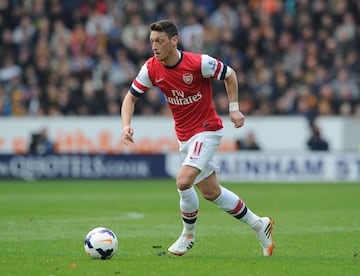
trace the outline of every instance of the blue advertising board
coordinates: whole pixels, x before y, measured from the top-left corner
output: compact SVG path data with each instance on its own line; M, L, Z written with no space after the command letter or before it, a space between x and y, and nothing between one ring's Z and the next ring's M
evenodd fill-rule
M172 153L168 154L115 154L111 155L103 154L95 154L91 155L85 154L43 155L0 155L0 179L25 179L29 180L36 179L138 179L161 178L175 178L181 165L179 154ZM218 167L217 172L220 181L239 182L253 181L258 182L311 182L348 181L360 183L360 154L356 153L300 153L296 154L284 153L244 152L235 152L231 153L219 153L213 158Z
M76 154L68 154L64 155L0 155L0 178L15 179L35 179L50 178L92 179L107 178L111 179L124 178L159 178L170 177L165 171L165 158L163 154L153 155L106 155L96 154L92 155Z

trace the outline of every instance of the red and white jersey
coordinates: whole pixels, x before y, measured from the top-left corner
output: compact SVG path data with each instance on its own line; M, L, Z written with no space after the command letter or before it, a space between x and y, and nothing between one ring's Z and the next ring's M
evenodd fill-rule
M172 112L175 123L175 128L177 136L180 141L187 141L194 135L200 132L218 130L223 127L222 122L215 110L212 99L212 91L211 78L215 78L219 80L224 80L227 70L227 66L220 61L208 55L185 52L179 52L180 56L179 62L174 66L168 67L154 57L149 58L140 70L136 78L133 82L130 88L130 92L134 95L138 97L142 95L152 86L157 86L163 93Z

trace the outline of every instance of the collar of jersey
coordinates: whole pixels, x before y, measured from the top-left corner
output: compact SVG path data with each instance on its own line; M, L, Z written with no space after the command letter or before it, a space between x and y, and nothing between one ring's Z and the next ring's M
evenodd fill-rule
M175 68L182 60L183 56L183 52L179 50L177 50L179 56L179 60L178 61L175 65L171 66L168 66L164 65L164 67L171 69L171 68Z

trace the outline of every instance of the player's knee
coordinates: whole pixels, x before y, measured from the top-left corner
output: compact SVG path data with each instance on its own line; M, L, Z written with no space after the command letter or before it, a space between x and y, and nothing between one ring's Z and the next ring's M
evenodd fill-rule
M189 177L182 176L178 176L176 180L177 188L182 191L185 190L190 189L193 184L193 183Z
M216 199L219 195L220 194L216 191L212 191L212 190L210 191L202 192L202 194L203 198L209 201L212 201Z

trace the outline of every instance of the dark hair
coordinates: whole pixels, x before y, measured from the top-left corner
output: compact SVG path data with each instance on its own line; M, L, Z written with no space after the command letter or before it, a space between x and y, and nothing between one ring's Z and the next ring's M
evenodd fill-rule
M167 19L163 20L161 20L150 24L150 30L153 31L161 32L165 32L169 38L171 38L176 35L178 35L178 33L177 26L171 21Z

